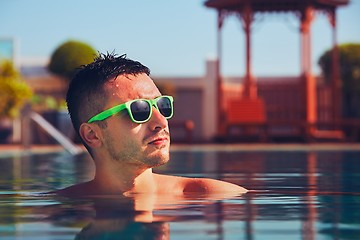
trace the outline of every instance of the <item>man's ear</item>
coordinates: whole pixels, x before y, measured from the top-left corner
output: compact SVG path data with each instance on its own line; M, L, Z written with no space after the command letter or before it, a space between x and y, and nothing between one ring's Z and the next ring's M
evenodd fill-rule
M90 147L95 148L101 146L102 142L102 134L99 126L95 124L84 123L80 125L79 133L84 142Z

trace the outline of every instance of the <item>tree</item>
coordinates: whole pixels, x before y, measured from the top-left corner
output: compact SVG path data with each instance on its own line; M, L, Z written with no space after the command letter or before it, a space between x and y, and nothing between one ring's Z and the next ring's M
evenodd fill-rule
M18 116L22 107L26 101L30 99L32 95L32 91L28 85L22 80L19 72L13 66L12 62L8 61L4 61L0 63L0 118L13 118Z
M93 61L97 53L91 46L85 43L78 41L70 40L60 45L56 50L55 50L51 56L50 62L48 68L51 72L62 77L66 79L70 79L78 67L89 63Z
M360 117L360 110L359 106L360 102L360 43L349 43L347 44L343 44L338 46L339 59L340 65L340 76L342 83L343 107L343 113L345 117ZM325 52L319 59L318 63L322 71L325 81L329 83L331 81L332 69L332 49Z

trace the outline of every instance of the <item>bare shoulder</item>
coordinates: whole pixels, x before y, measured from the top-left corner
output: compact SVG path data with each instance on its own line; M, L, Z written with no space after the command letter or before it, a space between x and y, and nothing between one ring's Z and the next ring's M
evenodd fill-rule
M219 180L212 179L206 178L192 178L173 176L156 174L157 181L159 182L159 186L163 189L180 191L183 193L222 193L229 192L239 194L245 194L248 190L242 187L235 184Z
M248 190L242 187L235 184L224 181L206 178L189 178L185 180L184 185L184 192L194 192L215 193L223 193L228 192L242 194L247 192Z
M183 193L183 189L182 182L184 178L176 176L159 174L154 174L154 178L155 178L157 184L157 188L159 192L169 193L169 192L181 194Z

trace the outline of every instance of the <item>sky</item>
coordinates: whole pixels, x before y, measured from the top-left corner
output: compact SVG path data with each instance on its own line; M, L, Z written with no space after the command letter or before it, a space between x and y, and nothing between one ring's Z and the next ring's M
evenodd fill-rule
M205 0L66 0L59 1L43 0L0 0L0 39L13 38L17 41L17 59L48 59L58 46L68 40L78 40L89 44L99 52L110 52L114 51L118 54L126 53L129 58L140 61L151 69L152 75L161 76L202 76L205 72L205 63L207 59L216 57L217 12L204 6ZM255 76L295 76L300 74L300 45L299 22L293 14L280 14L260 15L253 25L252 33L252 71ZM243 76L245 72L245 37L239 19L234 16L229 16L225 20L222 32L222 74L226 76ZM360 0L351 0L350 4L337 10L337 43L360 42ZM320 72L317 62L319 57L332 46L332 30L325 14L317 13L312 25L312 68L315 75Z

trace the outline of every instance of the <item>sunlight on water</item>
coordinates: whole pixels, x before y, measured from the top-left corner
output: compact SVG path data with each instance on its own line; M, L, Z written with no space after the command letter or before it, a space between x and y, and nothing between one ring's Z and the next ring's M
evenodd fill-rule
M86 154L74 158L65 154L20 155L0 157L0 239L174 239L360 239L360 151L327 152L285 151L280 152L202 151L182 151L172 152L170 163L157 169L156 172L181 176L218 178L241 185L253 190L242 196L226 197L222 194L210 196L190 195L180 199L167 195L155 199L147 194L127 197L117 196L87 199L66 199L42 193L90 179L93 174L93 163Z

